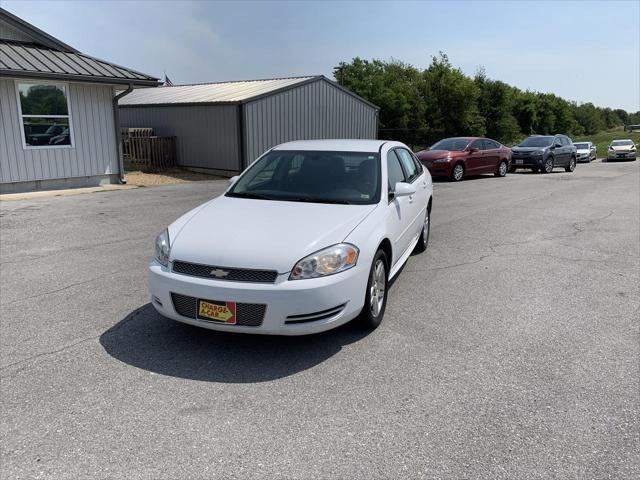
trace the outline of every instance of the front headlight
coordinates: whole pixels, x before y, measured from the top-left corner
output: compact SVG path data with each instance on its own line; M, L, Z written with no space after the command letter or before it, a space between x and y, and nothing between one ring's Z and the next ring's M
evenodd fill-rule
M170 250L170 243L168 231L166 228L164 231L159 234L156 238L155 243L155 257L158 262L165 266L169 266L168 265Z
M448 156L446 157L445 157L433 160L433 163L446 163L450 161L452 157Z
M298 261L292 270L289 279L293 280L315 278L330 275L344 271L353 267L356 265L359 253L359 249L353 245L346 243L340 243L324 249L310 255Z

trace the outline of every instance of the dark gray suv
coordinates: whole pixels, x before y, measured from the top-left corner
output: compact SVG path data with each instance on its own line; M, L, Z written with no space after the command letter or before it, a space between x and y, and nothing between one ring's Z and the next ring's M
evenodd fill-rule
M534 172L551 173L555 167L564 167L566 172L574 172L577 159L577 150L570 138L564 135L543 136L537 135L529 137L516 146L512 147L512 156L511 171L520 168L532 169Z

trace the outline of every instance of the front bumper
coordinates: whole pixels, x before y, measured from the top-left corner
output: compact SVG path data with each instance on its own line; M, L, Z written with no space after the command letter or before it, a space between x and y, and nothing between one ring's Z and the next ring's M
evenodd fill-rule
M608 154L607 158L610 160L623 159L635 159L636 157L636 151L628 152L613 152L609 151Z
M540 156L532 156L534 155L526 156L517 156L513 155L511 162L511 168L541 168L544 163L544 157Z
M161 315L175 320L209 329L232 332L280 335L302 335L320 332L331 329L348 322L358 315L363 307L369 270L363 265L359 265L347 271L322 278L288 281L288 273L279 275L274 284L225 281L195 277L174 273L154 260L149 265L148 278L151 303ZM171 293L207 300L267 305L260 326L230 325L183 316L176 312ZM345 305L334 316L317 320L293 323L287 323L287 317L294 316L298 317L334 309L340 305Z

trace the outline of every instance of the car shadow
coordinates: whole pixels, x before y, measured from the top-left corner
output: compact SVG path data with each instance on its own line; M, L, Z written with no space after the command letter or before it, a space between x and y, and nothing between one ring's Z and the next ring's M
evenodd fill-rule
M176 322L159 315L150 303L132 312L100 336L100 343L108 354L125 363L154 373L193 380L227 383L250 383L270 381L289 376L316 366L339 352L343 346L356 342L365 337L368 333L348 324L324 333L297 337L253 335L212 331Z

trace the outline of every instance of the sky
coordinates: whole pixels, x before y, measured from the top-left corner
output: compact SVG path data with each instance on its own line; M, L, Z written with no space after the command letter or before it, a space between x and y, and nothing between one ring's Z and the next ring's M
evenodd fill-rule
M487 76L529 90L554 93L569 100L631 111L640 111L640 1L504 1L342 2L334 1L260 2L54 1L0 0L1 6L84 53L162 78L166 75L176 84L323 74L331 78L334 65L358 56L365 59L399 60L424 69L440 51L447 54L452 64L470 76L483 66Z

